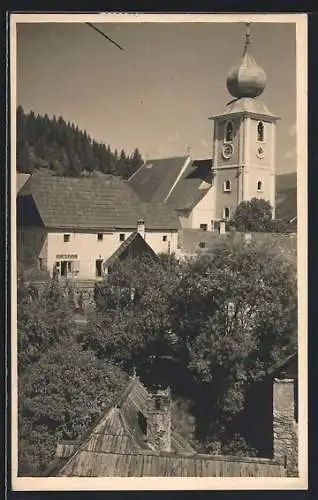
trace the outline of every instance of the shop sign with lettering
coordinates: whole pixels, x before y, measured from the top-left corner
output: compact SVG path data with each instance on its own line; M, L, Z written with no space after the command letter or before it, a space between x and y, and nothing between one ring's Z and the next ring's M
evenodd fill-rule
M78 255L76 254L57 254L56 256L56 260L76 260L78 259Z

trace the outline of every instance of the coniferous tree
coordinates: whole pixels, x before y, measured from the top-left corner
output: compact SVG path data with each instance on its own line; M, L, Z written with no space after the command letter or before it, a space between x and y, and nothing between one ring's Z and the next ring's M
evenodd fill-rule
M22 107L18 105L17 112L17 170L21 172L32 173L35 169L43 167L49 168L55 175L72 176L80 176L84 171L89 172L96 170L109 174L121 176L127 178L141 165L142 159L138 149L130 157L123 149L119 157L117 149L113 152L109 146L91 139L86 130L82 131L73 123L67 122L61 117L54 116L50 118L46 113L43 117L32 112L25 114Z

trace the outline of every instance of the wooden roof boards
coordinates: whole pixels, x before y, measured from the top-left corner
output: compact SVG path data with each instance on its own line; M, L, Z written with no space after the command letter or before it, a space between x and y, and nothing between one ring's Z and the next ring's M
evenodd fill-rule
M271 460L229 457L224 457L209 455L195 455L187 457L150 451L146 451L130 453L108 453L88 452L84 450L72 461L68 462L57 475L59 476L96 477L217 477L285 477L285 470L283 466Z
M88 477L235 477L251 477L286 476L284 467L271 460L265 459L228 457L198 454L185 439L180 436L176 430L172 429L172 451L168 453L150 448L137 424L136 417L139 410L147 414L148 403L151 396L138 378L133 378L121 395L104 413L73 451L72 455L51 463L45 475Z

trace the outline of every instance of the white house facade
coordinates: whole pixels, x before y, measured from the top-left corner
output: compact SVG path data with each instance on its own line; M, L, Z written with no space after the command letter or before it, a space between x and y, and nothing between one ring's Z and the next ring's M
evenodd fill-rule
M39 173L31 176L18 194L17 201L18 225L17 237L20 254L25 258L27 252L32 253L32 257L40 270L47 270L52 276L54 268L61 277L77 279L94 279L102 276L105 263L132 233L139 232L155 253L172 253L177 251L179 222L174 211L162 203L152 204L142 203L130 187L125 181L116 181L112 183L107 180L64 178Z

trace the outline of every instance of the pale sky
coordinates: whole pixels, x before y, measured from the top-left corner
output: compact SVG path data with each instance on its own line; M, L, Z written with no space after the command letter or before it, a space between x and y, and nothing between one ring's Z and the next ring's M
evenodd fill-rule
M129 154L138 146L144 158L153 158L186 155L189 147L191 156L195 159L212 157L212 124L208 117L222 110L231 97L227 91L225 81L229 69L240 61L243 48L245 27L243 23L146 23L100 23L95 25L119 43L126 49L122 52L84 23L25 23L17 25L17 102L28 112L60 116L86 130L92 138L110 145L112 149L125 149ZM251 40L250 51L267 75L267 84L261 98L271 112L281 117L277 127L277 173L296 171L296 36L295 23L256 23L251 25Z

